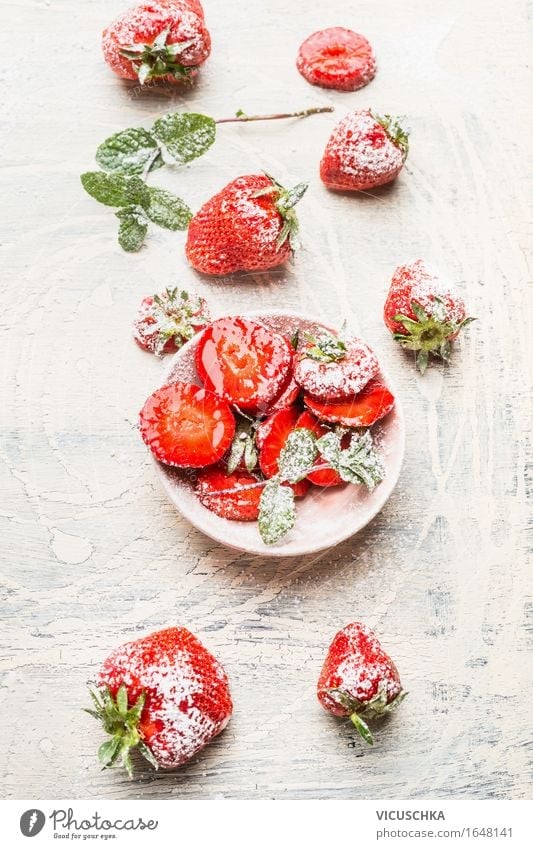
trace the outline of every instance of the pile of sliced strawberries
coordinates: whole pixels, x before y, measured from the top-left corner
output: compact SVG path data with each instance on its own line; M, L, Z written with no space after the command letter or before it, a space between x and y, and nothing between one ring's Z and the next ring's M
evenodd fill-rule
M200 333L194 359L201 386L182 382L171 383L153 392L140 413L141 436L159 462L183 469L195 470L196 493L203 506L225 519L245 521L258 520L263 541L273 544L294 525L294 498L304 497L311 487L329 487L352 483L372 487L382 479L384 470L368 429L392 410L394 397L378 376L379 364L371 348L355 337L344 338L320 327L315 336L297 331L291 340L257 321L237 316L215 319Z

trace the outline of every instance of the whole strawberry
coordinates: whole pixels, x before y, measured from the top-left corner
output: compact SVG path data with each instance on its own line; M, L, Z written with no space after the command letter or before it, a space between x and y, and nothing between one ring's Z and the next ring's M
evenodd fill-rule
M105 60L118 76L126 79L137 80L142 84L155 79L161 79L167 82L187 82L193 77L197 69L209 56L211 44L209 32L206 28L201 5L197 0L159 0L159 2L141 4L129 9L115 20L103 33L102 46Z
M451 284L439 277L437 273L428 269L422 260L418 259L411 263L397 267L393 275L384 310L384 320L387 327L403 348L414 351L416 364L420 371L424 373L428 365L430 355L438 356L448 363L451 353L451 344L459 334L460 330L475 319L467 316L464 302Z
M384 651L374 633L362 623L356 622L348 625L336 634L331 644L318 681L317 690L318 698L324 709L338 717L349 717L360 734L367 743L373 744L373 736L364 718L379 718L395 709L403 700L406 694L402 687L398 671L392 660Z
M133 326L133 336L140 346L158 356L178 349L209 323L210 317L205 300L201 297L189 295L186 291L167 288L162 294L144 297Z
M242 176L234 180L208 201L204 205L189 223L186 251L189 262L196 270L209 275L223 275L242 270L266 270L281 264L287 260L295 248L298 229L298 221L294 207L306 191L307 184L301 183L289 190L285 189L270 176L264 174Z
M91 692L95 709L86 711L102 722L105 731L112 737L99 748L99 759L104 768L122 764L132 774L131 750L135 749L155 768L175 768L189 760L225 728L232 713L232 703L226 674L218 661L187 629L173 626L115 649L104 663L98 677L98 689Z
M405 162L408 152L408 133L400 125L398 120L388 115L380 116L373 113L369 110L357 110L348 114L334 129L326 146L320 165L320 176L325 185L331 189L346 191L363 191L389 183L397 177Z

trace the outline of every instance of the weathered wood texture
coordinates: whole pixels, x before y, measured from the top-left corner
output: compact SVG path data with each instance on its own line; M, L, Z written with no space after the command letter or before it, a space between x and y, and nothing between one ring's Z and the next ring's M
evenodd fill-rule
M532 131L526 2L373 2L320 4L205 0L215 50L191 92L141 91L117 81L100 60L99 31L124 2L15 0L3 10L11 41L23 44L33 60L3 62L4 152L3 298L2 513L2 793L6 797L214 798L527 797L531 790L531 718L533 591L527 557L526 471L531 407L530 215L524 154ZM141 296L169 284L194 287L220 311L280 306L304 309L339 324L347 316L377 351L399 385L408 423L407 454L399 485L385 509L364 532L319 558L271 561L227 551L186 525L166 501L135 428L137 410L159 379L160 364L134 346L129 325ZM292 268L215 283L199 277L185 264L183 235L154 230L140 255L127 255L117 248L113 212L97 205L80 190L79 173L92 168L95 146L114 130L149 121L168 109L191 109L222 117L239 109L272 111L331 102L338 112L298 122L220 127L217 143L206 156L181 171L156 172L151 182L179 191L195 208L232 177L264 168L286 182L312 179L301 209L303 249ZM97 767L98 729L83 712L85 684L112 646L174 622L188 624L225 663L233 684L235 715L228 729L205 753L175 775L140 772L133 782ZM327 643L337 628L356 618L374 626L396 659L410 696L397 716L381 729L374 749L363 748L349 727L326 716L315 700L314 687ZM456 347L453 363L418 379L410 361L391 343L380 318L384 295L394 265L419 255L435 262L461 285L472 314L480 317ZM403 175L394 186L359 198L327 193L317 178L317 164L331 127L351 107L368 106L409 116L413 148ZM294 69L295 52L302 38L323 25L350 25L373 40L380 64L376 80L358 94L336 94L309 87Z

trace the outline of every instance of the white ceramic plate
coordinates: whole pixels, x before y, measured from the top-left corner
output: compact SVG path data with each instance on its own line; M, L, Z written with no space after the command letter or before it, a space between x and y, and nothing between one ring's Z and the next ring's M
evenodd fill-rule
M231 548L255 554L279 557L303 555L320 551L332 547L350 537L367 525L382 508L395 488L403 460L405 441L404 419L397 393L389 378L381 371L382 378L395 396L396 402L390 414L372 428L373 437L383 459L387 475L371 493L363 486L348 485L326 489L312 487L304 498L296 501L297 517L295 526L278 544L267 546L261 539L256 522L240 522L225 520L204 507L196 497L192 485L183 479L183 474L154 460L163 487L170 500L181 514L196 528L215 540ZM291 337L296 328L313 332L326 325L316 319L283 311L257 312L238 313L242 316L257 319L274 330ZM198 341L198 336L183 346L172 358L161 385L176 381L200 383L194 364L195 349Z

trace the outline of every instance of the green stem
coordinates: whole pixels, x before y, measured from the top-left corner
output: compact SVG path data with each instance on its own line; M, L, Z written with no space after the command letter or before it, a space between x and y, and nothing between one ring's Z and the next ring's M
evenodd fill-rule
M367 724L356 711L350 715L350 719L354 725L360 735L369 745L373 745L374 742L372 734Z
M333 106L323 106L321 107L312 107L302 110L284 113L277 113L265 115L239 115L234 117L214 120L216 124L231 123L241 123L255 121L262 121L282 119L292 118L307 117L311 115L331 112L335 111Z

